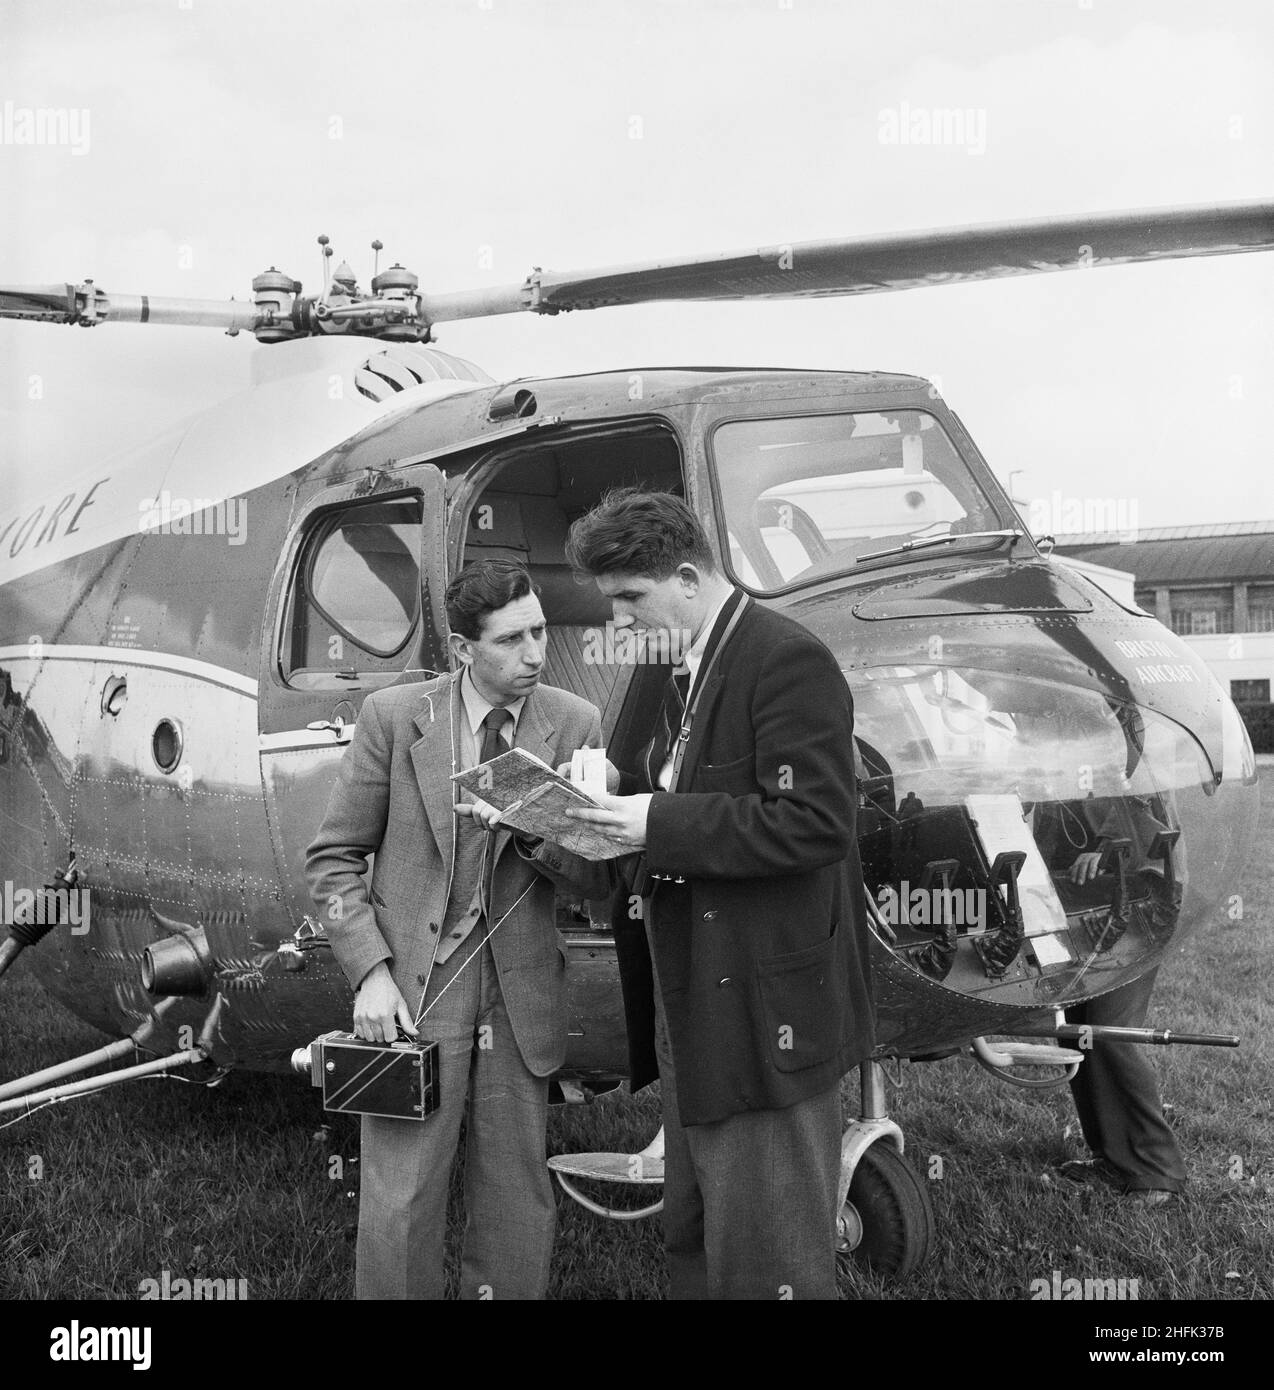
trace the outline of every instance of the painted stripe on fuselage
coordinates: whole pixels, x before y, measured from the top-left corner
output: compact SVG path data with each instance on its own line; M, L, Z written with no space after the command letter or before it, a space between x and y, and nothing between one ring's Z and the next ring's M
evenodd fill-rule
M352 736L355 725L352 721L344 726L339 737L330 729L315 730L305 729L286 730L263 733L258 736L258 744L261 752L277 752L295 749L328 748L343 748Z
M57 661L108 663L121 669L136 666L167 670L214 683L255 699L258 693L258 680L226 668L172 653L115 646L43 644L36 655L28 643L0 647L0 662L18 660L38 662Z

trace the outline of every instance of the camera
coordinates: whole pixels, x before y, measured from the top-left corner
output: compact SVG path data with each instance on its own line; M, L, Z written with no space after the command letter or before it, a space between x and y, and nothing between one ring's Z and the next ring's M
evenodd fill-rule
M423 1121L439 1107L439 1047L435 1041L401 1040L391 1043L370 1042L347 1032L335 1031L318 1036L309 1046L293 1051L292 1070L310 1077L312 1085L322 1090L324 1110Z

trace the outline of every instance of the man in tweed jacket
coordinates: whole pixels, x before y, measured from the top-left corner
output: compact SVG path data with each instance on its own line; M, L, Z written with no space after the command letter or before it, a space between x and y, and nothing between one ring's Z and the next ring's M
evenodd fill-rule
M524 748L555 767L601 739L598 709L570 693L539 684L545 649L545 620L528 572L514 560L492 559L468 565L446 593L452 647L461 669L430 682L390 687L367 696L307 863L309 885L337 958L355 990L354 1032L368 1039L392 1042L400 1028L440 1045L440 1108L424 1122L364 1116L356 1289L359 1298L440 1298L443 1290L443 1253L449 1176L467 1096L469 1107L465 1169L466 1222L459 1294L471 1298L540 1298L546 1290L556 1211L545 1156L548 1078L565 1060L565 947L555 929L555 886L579 896L606 896L607 871L548 842L521 840L497 825L493 807L457 804L451 774L511 745ZM374 853L370 887L363 876Z

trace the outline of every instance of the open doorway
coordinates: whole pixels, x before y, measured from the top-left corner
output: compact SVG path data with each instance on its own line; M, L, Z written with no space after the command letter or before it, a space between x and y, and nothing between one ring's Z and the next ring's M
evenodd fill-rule
M603 736L613 762L622 767L648 737L667 670L638 663L629 644L606 641L612 606L592 582L578 583L565 559L565 542L570 525L612 488L637 485L684 495L682 456L678 436L663 422L647 421L597 428L513 448L483 469L463 518L462 564L486 556L504 555L524 561L538 587L549 630L544 680L588 699L602 712Z

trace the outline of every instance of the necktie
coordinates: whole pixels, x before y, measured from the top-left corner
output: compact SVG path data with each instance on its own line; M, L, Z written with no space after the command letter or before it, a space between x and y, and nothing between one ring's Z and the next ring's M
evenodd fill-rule
M507 751L511 745L502 735L505 724L512 724L512 717L507 709L499 707L493 707L484 718L481 725L482 735L479 757L480 763L485 763Z
M506 708L493 707L484 718L481 725L482 736L478 761L485 763L509 750L510 745L503 736L503 730L507 724L512 730L512 716ZM483 851L481 903L484 911L489 914L494 890L493 878L495 865L492 851L493 837L487 836Z
M690 669L684 665L673 672L666 685L656 732L647 751L646 770L649 787L656 791L660 789L659 775L670 754L684 717L690 682Z

